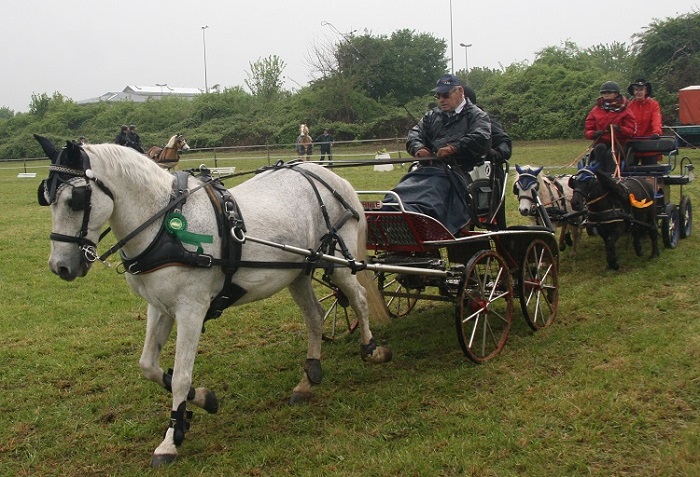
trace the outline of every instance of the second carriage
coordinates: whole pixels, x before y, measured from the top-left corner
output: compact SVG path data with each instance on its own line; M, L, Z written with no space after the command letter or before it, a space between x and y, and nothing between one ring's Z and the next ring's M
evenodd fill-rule
M504 347L513 322L517 299L526 322L535 331L550 325L557 315L559 298L558 251L552 227L544 207L540 204L538 211L545 226L505 226L504 213L508 163L493 165L487 162L479 166L483 174L469 185L470 223L455 237L443 224L428 215L407 210L399 195L390 191L357 191L363 203L368 224L367 247L371 254L367 266L375 272L376 284L392 317L406 317L422 299L452 304L459 345L466 356L476 363L483 363L496 356ZM319 280L331 288L331 293L322 298L332 303L326 314L334 335L339 311L344 312L349 329L353 326L343 306L344 298L332 284L332 275L327 270ZM534 201L539 201L534 191Z

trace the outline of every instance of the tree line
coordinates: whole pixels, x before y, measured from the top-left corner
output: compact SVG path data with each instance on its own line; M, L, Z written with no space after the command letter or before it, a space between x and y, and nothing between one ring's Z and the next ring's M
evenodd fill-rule
M388 35L375 36L370 33L346 35L337 43L315 46L308 56L317 79L296 91L283 90L284 61L274 55L251 63L245 87L237 86L200 95L192 100L166 97L141 103L125 102L79 105L57 92L32 95L28 113L16 113L6 107L0 107L0 159L42 156L31 134L39 132L59 142L85 135L92 142L112 142L121 124L137 124L144 145L162 145L174 133L185 133L191 148L294 143L300 122L309 125L314 136L328 127L338 141L406 136L408 130L435 102L429 92L435 80L448 70L447 42L429 34L403 29ZM600 84L610 80L618 82L624 91L630 82L642 77L652 83L656 99L661 103L665 125L678 124L677 93L681 87L700 84L700 12L691 12L677 17L654 21L634 37L632 44L619 43L603 44L584 49L569 41L537 51L534 62L515 63L498 69L474 68L455 72L477 92L477 104L500 121L511 137L518 140L581 138L585 116L597 97Z

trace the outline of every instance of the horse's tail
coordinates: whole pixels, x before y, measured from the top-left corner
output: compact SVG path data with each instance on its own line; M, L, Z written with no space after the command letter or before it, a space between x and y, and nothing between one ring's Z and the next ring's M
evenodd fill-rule
M358 281L366 289L366 296L370 318L374 320L377 324L384 324L389 323L390 319L385 302L379 291L373 272L368 270L364 270L357 273ZM367 223L363 213L359 220L357 230L358 235L357 240L357 255L356 259L360 261L367 261L367 251L366 247L367 237Z

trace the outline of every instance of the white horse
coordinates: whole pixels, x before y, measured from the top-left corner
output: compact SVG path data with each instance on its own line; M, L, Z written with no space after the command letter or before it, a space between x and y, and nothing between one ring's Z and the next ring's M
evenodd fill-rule
M187 401L213 414L219 409L215 394L205 387L192 387L193 368L203 324L225 282L222 236L210 195L227 196L224 187L204 192L203 179L182 171L174 176L132 149L110 144L79 146L70 142L61 150L44 138L36 136L52 163L48 179L39 187L39 203L51 206L52 222L50 270L66 281L87 275L92 262L120 249L127 270L126 279L130 287L148 302L146 337L139 364L145 377L173 393L170 424L150 463L155 467L173 461L189 427ZM232 275L233 288L228 290L238 296L235 306L266 298L287 287L304 316L308 337L308 350L302 378L292 393L291 404L310 399L312 385L321 383L321 349L324 312L314 293L306 256L286 251L287 245L315 251L329 232L328 222L337 226L337 241L329 248L331 255L344 246L357 262L365 259L366 223L361 203L350 184L329 170L313 164L274 167L229 190L235 204L226 201L223 209L234 211L223 225L224 233L241 241L239 269ZM362 359L375 364L391 360L391 350L375 344L368 324L368 303L364 287L348 267L335 268L332 280L348 298L359 320ZM159 364L159 355L176 323L175 371L164 371ZM172 257L174 236L176 248L195 255L198 266L175 266L183 263L159 263L168 246ZM95 250L104 225L108 223L119 242L99 258ZM178 190L185 190L186 200L174 205ZM159 235L171 237L164 247L158 240ZM321 200L327 212L321 213ZM165 222L169 233L161 230ZM183 261L176 256L172 262Z
M582 219L562 220L557 219L565 214L574 212L571 206L571 200L573 196L573 190L569 185L569 179L572 175L546 176L541 173L543 167L535 168L528 165L522 167L516 165L517 176L513 186L513 193L518 197L519 205L519 211L522 216L531 217L535 223L539 223L539 215L536 210L536 206L532 194L532 190L536 190L541 203L547 209L553 224L561 229L558 242L559 250L563 252L568 244L572 246L572 255L576 254L582 231Z

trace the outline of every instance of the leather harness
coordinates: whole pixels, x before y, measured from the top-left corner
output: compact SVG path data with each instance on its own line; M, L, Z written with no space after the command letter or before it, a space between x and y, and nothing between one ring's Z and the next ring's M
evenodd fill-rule
M319 248L304 262L285 262L241 261L242 244L245 240L245 226L239 206L232 195L219 180L212 180L208 170L203 169L197 177L206 181L204 187L214 208L219 236L222 238L221 258L215 258L211 255L196 251L190 251L185 248L180 240L166 229L164 220L158 233L149 246L136 257L126 258L120 251L125 272L132 274L149 273L164 267L176 265L208 268L220 266L225 275L223 288L212 301L205 317L205 321L219 317L225 309L233 304L246 294L247 290L233 282L232 277L240 267L257 268L306 269L307 275L320 265L313 255L317 252L331 254L338 248L350 264L354 260L342 239L337 232L351 218L359 219L359 213L352 208L338 192L314 173L289 164L291 169L302 174L308 181L318 200L328 231L322 238ZM180 212L187 199L181 195L187 194L187 182L190 172L181 171L175 173L173 205L168 212ZM316 182L324 186L345 209L345 213L332 225L327 210L319 191ZM277 163L272 169L282 169L283 164ZM333 265L323 265L327 268L333 268Z

